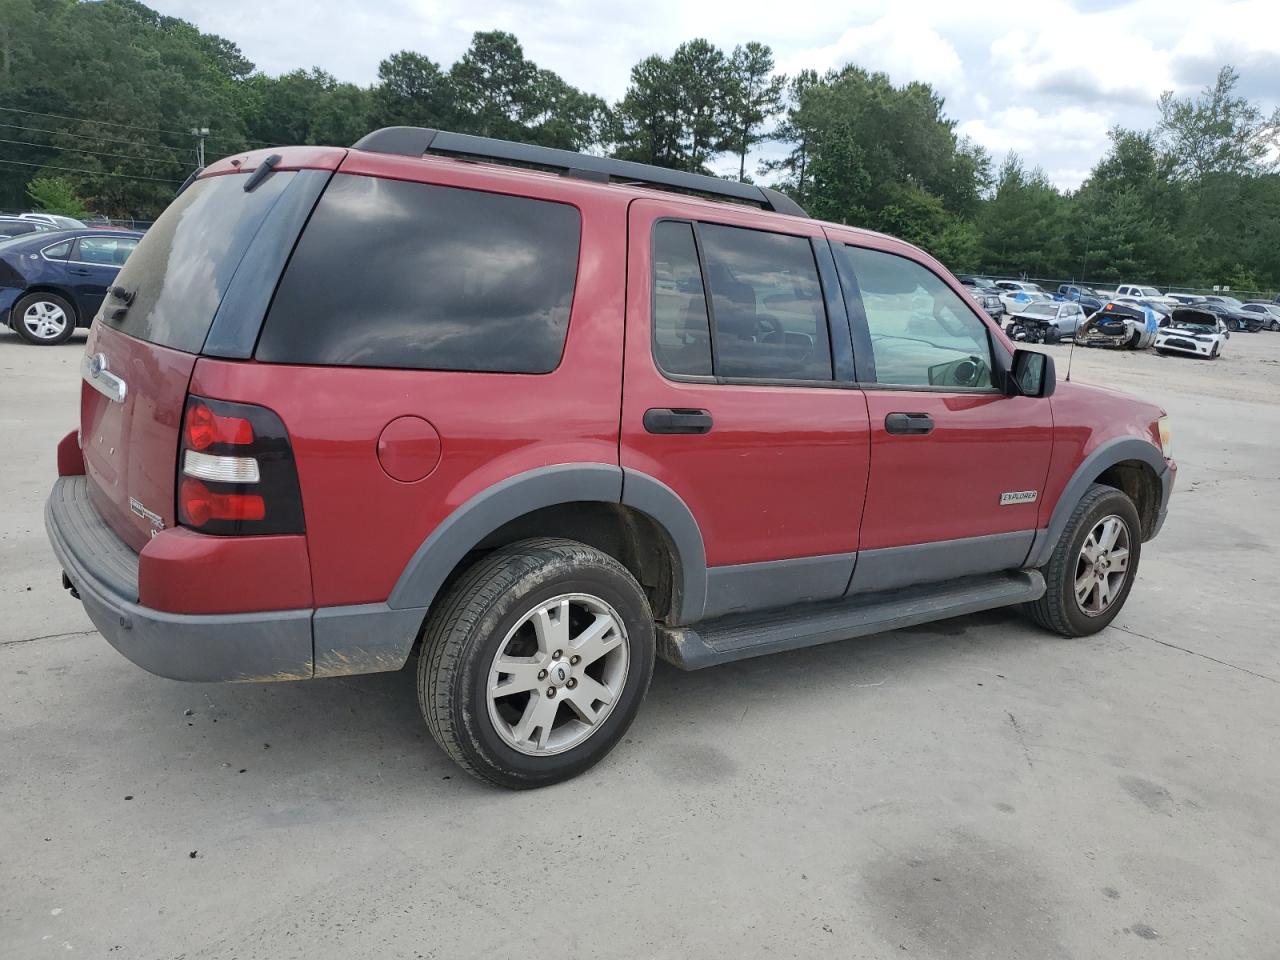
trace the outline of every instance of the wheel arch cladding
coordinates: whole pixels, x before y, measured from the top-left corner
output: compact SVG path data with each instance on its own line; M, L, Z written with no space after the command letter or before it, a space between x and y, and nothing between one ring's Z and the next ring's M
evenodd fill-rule
M537 524L519 522L536 514L548 520L556 516L554 509L575 504L600 504L601 514L613 506L615 520L628 525L627 513L617 511L619 505L649 518L670 556L671 576L668 620L682 623L701 615L706 589L705 553L700 532L687 506L670 488L647 476L609 464L567 464L540 468L512 476L469 499L448 516L427 538L407 564L386 604L392 609L427 609L444 585L473 551L498 545L494 537L506 528L516 540L529 535L567 535L562 531L535 528Z
M1047 562L1063 532L1075 507L1093 483L1102 483L1117 487L1133 498L1143 525L1143 539L1149 539L1148 535L1155 527L1162 500L1162 478L1168 469L1161 453L1152 443L1131 436L1112 440L1100 446L1085 458L1072 475L1052 512L1046 535L1038 538L1026 565L1037 568Z

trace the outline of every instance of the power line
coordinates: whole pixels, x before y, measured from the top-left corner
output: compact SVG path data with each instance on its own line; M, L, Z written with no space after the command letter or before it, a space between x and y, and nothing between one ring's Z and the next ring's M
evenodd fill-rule
M77 152L90 155L112 158L139 161L147 161L170 164L180 164L183 162L175 158L159 158L143 156L136 156L87 150L79 148L64 147L48 144L43 144L27 141L0 138L0 143L29 146L48 150Z
M182 148L161 144L140 143L132 140L74 133L69 131L52 130L47 128L37 128L21 125L0 122L0 128L4 128L32 132L39 132L56 136L62 136L107 143L116 143L145 148L166 150L176 153L187 153L189 148Z
M191 136L190 131L181 131L144 127L137 125L45 113L9 107L0 106L0 111L10 112L80 123L92 123L115 127L140 130L146 132L157 133L185 137ZM250 138L223 137L219 136L209 138L229 142L238 142L242 141L267 146L274 145L267 142Z
M181 183L182 181L174 179L162 178L97 171L36 163L0 159L0 164L10 164L52 170L85 174L91 176L102 176L127 179L169 183Z

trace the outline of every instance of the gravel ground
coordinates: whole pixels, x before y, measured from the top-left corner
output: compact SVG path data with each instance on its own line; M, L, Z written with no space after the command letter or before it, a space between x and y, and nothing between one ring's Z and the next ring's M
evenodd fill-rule
M0 957L117 956L133 958L522 957L697 957L792 956L981 958L1280 957L1280 661L1275 567L1280 524L1280 334L1235 334L1219 362L1076 349L1071 376L1148 396L1171 412L1180 474L1166 531L1144 553L1138 585L1114 626L1087 640L1065 641L1001 611L683 675L659 663L650 697L624 745L581 780L533 793L505 793L471 781L443 757L420 721L410 673L246 687L180 684L147 675L110 649L63 590L42 530L41 503L54 475L54 443L77 419L79 337L61 348L33 349L0 333L0 435L7 495L0 518ZM1048 347L1065 373L1068 349Z

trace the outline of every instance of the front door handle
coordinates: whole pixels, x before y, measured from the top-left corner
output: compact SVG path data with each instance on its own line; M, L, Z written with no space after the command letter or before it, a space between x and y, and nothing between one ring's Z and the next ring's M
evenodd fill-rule
M79 268L74 268L69 270L69 273L79 276L91 276L91 271L87 269Z
M709 411L703 409L683 408L651 408L646 411L643 417L643 424L646 431L652 434L705 434L711 432L713 420Z
M934 427L934 423L930 415L922 413L911 413L895 412L887 415L885 419L885 428L888 433L898 435L922 435L930 433Z

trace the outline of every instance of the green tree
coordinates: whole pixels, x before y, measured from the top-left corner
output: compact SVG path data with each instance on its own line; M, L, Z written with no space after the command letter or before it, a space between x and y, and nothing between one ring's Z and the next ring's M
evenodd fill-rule
M728 77L730 81L726 104L727 121L731 129L730 144L740 158L739 180L746 180L746 158L750 148L771 136L762 127L782 109L786 77L774 74L774 60L771 48L755 41L735 48L728 62Z
M1010 153L997 173L995 194L982 208L977 222L981 263L986 270L1009 275L1025 274L1041 277L1061 275L1067 262L1065 246L1065 199L1037 167L1028 172L1017 154Z
M422 54L410 51L400 51L381 61L378 70L378 81L372 90L370 126L418 126L434 128L451 126L455 113L452 90L447 77L438 64Z
M802 103L807 91L819 82L819 75L813 69L805 69L791 77L785 87L783 98L786 111L772 134L773 139L789 145L789 150L781 159L764 161L760 166L760 173L783 172L784 178L779 186L793 195L802 203L806 202L809 180L810 147L820 131L811 121L811 117L802 110Z
M84 203L76 194L70 183L63 178L34 178L27 185L27 193L37 210L53 214L76 218L85 218L90 215Z
M1158 103L1161 118L1157 129L1162 143L1172 162L1174 174L1183 179L1198 180L1215 173L1245 175L1272 172L1280 168L1280 106L1267 115L1257 105L1234 93L1239 77L1232 66L1222 66L1214 82L1193 98L1177 99L1170 90L1162 95Z

